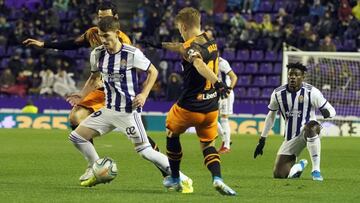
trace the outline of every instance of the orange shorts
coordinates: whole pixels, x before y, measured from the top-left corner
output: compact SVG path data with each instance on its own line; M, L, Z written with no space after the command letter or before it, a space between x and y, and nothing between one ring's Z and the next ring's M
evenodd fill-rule
M167 116L166 121L166 128L172 132L176 134L180 134L185 132L189 127L195 127L198 136L201 142L209 142L215 140L217 136L217 127L218 111L214 111L207 113L202 113L189 111L181 107L176 104L174 104L170 110Z
M105 94L103 90L101 90L97 89L89 93L78 105L81 106L86 107L84 108L92 109L94 112L97 111L102 108L105 104Z

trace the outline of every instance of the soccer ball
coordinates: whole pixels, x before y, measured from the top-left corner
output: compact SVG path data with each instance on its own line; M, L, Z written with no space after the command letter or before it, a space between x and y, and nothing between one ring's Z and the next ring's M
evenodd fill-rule
M117 171L117 166L114 160L108 157L104 157L104 158L99 159L92 165L93 172L97 180L103 182L109 182L113 180L117 175L118 169Z

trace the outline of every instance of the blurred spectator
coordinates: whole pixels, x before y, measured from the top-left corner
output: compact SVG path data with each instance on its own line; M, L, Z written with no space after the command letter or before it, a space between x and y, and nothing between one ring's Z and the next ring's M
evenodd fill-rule
M168 79L166 93L166 100L169 101L176 101L179 97L181 95L182 89L182 82L181 77L180 75L176 73L172 73L169 77Z
M294 18L298 19L300 17L308 16L309 14L309 7L305 0L300 0L299 4L297 4L297 5L294 12ZM300 22L299 20L298 22Z
M63 97L64 97L79 90L75 87L75 82L71 77L69 73L62 69L60 69L56 75L54 77L53 91L59 95Z
M11 86L15 84L15 77L12 73L10 69L11 68L5 68L2 72L0 76L1 85L1 89L10 87Z
M352 9L352 13L355 17L356 19L360 21L360 0L357 0L357 2L356 7L355 5Z
M320 19L315 29L316 29L319 36L321 38L325 37L325 35L332 34L336 31L336 25L334 21L331 17L331 14L328 12L326 12L324 16L320 18Z
M33 104L32 100L29 99L26 104L22 109L22 111L21 109L22 113L37 114L38 112L38 107L37 107Z
M279 8L279 10L275 18L275 21L280 25L278 26L282 27L287 24L292 22L291 16L286 12L285 8Z
M5 15L3 16L8 16L10 13L11 11L12 10L5 5L5 1L4 0L0 0L0 14Z
M303 26L303 30L300 31L300 33L298 41L298 45L296 46L301 47L303 47L304 46L306 41L310 38L313 33L311 26L312 25L308 22L305 22Z
M159 41L163 42L164 41L168 41L170 40L168 36L169 36L170 33L165 23L166 22L161 22L160 27L158 29Z
M269 51L274 50L272 51L276 51L280 50L281 46L282 46L283 32L280 28L280 26L279 24L275 23L271 32L269 33L269 37L267 41L267 50Z
M273 28L273 25L271 21L271 16L269 14L265 14L263 17L263 20L261 24L260 25L262 32L263 36L268 36L269 33L272 32Z
M8 45L7 44L7 38L8 38L11 27L10 24L9 24L4 16L0 16L0 46Z
M236 12L234 16L230 19L230 23L233 29L234 27L235 31L241 32L245 27L246 22L245 18L243 18L239 12Z
M12 73L16 77L19 73L20 72L23 70L23 64L21 60L20 52L17 50L16 52L11 58L8 64L8 66L10 69Z
M34 70L36 65L34 59L30 57L26 59L25 62L24 66L23 71L26 76L28 76L32 75L32 74Z
M320 51L327 52L334 52L336 51L336 47L334 43L333 43L330 35L327 35L324 39L323 45L322 43L320 46Z
M313 4L310 8L310 16L315 17L322 17L325 13L325 7L322 5L320 0L314 0L313 3Z
M38 95L40 92L41 79L38 72L34 72L31 76L31 79L30 79L28 92L29 94L33 94Z
M44 94L52 95L53 91L54 77L54 73L50 70L52 69L47 68L46 70L40 72L41 82L40 89L40 93L41 95Z
M352 10L349 4L348 0L341 0L340 7L338 9L338 18L342 25L343 24L347 24L349 21L349 16L351 15L352 11Z
M314 32L310 37L310 38L306 40L305 45L303 49L305 51L319 51L319 42L316 34Z
M339 75L339 81L340 85L339 83L341 89L345 90L346 89L350 86L351 86L351 82L353 79L353 74L347 64L343 65L343 66Z
M283 41L287 44L293 46L297 46L298 36L294 30L294 26L291 24L287 24L284 29L284 37Z
M259 26L253 21L250 21L245 23L245 29L241 32L238 45L237 46L238 49L251 48L254 46L255 41L258 37L260 34L259 30Z
M53 7L57 10L66 12L68 9L69 0L54 0L53 5Z
M254 0L243 0L242 11L242 13L248 12L246 13L250 14L252 13L252 11Z

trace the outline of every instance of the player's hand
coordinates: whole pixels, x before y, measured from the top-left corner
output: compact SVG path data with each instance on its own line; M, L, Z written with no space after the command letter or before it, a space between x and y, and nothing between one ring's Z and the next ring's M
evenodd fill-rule
M79 93L74 93L72 94L68 96L67 95L66 101L70 103L72 105L70 106L75 106L79 104L82 100L82 95Z
M259 141L254 152L254 159L259 155L263 155L263 149L265 145L265 141L266 139L265 137L261 137L259 140Z
M219 94L221 99L227 98L230 93L231 88L226 85L225 83L217 81L214 85L214 86L216 90Z
M159 49L162 49L163 47L161 42L158 42L154 40L149 39L145 39L143 40L139 40L139 43L144 45L144 47L151 47Z
M137 95L136 96L134 99L132 104L133 108L137 108L141 107L139 108L143 107L147 98L148 97L143 94L141 93Z
M42 41L37 40L29 38L25 40L22 42L22 43L27 46L33 46L40 47L44 47L44 42Z

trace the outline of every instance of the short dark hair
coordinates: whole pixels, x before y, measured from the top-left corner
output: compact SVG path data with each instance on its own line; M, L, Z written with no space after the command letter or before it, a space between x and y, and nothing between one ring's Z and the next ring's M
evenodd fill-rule
M101 3L98 6L96 11L98 12L100 10L109 10L109 8L112 12L113 16L117 15L118 14L117 7L115 4L110 1L105 1Z
M111 31L115 31L120 30L120 24L117 18L116 18L112 16L108 16L101 18L101 19L98 23L98 27L101 31L106 32Z
M307 71L306 65L305 67L303 64L302 64L298 62L294 63L289 63L287 66L288 69L294 69L292 68L297 69L298 69L302 71L303 73Z

